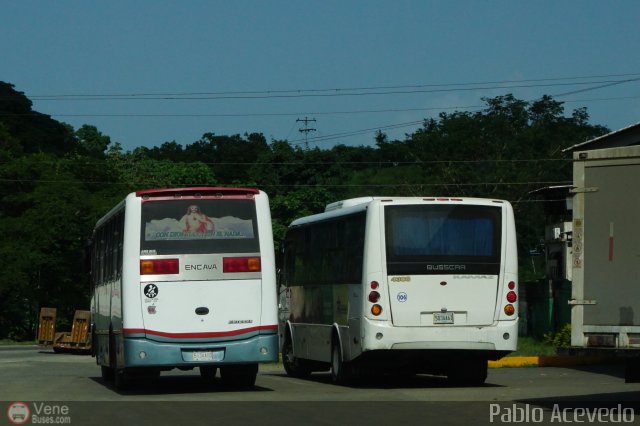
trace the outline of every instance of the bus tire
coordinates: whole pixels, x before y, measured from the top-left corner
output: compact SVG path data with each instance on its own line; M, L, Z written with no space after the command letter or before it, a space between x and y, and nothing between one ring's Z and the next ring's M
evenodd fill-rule
M248 364L244 365L233 365L225 366L220 368L221 377L225 385L234 388L245 388L252 387L255 385L258 369L258 364Z
M129 389L130 385L130 380L129 376L124 368L114 369L114 386L117 391Z
M102 365L101 368L101 376L103 380L109 382L113 380L114 380L114 372L112 368L107 366Z
M625 365L625 383L640 383L640 360L634 359L627 359Z
M452 384L456 385L479 386L483 385L487 377L488 363L486 359L465 359L453 364L450 367L447 375L448 381Z
M332 346L331 367L331 378L333 383L341 385L347 384L351 381L353 372L351 364L343 361L343 355L339 341L335 338Z
M290 377L299 378L306 378L310 376L311 372L310 368L306 365L305 360L298 358L293 355L293 346L291 337L287 337L282 349L282 360L285 371Z
M199 369L201 378L206 382L209 383L213 382L215 379L217 371L217 367L213 366L200 366Z

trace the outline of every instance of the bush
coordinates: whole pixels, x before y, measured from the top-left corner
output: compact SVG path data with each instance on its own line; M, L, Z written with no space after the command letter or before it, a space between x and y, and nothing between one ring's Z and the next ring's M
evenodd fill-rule
M544 341L556 347L569 347L571 343L571 324L566 324L558 332L552 333L546 333L544 336Z

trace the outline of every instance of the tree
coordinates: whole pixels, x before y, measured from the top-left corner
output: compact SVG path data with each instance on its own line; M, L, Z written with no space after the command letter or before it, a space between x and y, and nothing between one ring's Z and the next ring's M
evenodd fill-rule
M43 152L61 155L73 151L76 147L76 143L67 126L53 119L49 116L32 110L32 102L21 92L15 90L14 85L0 81L0 121L8 130L10 135L20 143L22 151L29 153Z
M99 159L104 158L106 151L111 142L110 137L102 134L95 126L85 124L79 129L75 133L81 152L86 155L92 158L97 158Z
M226 136L217 136L213 133L205 133L201 139L193 144L187 145L184 151L184 160L188 162L202 162L210 165L220 182L226 185L234 185L251 180L248 173L250 164L256 161L262 154L268 150L268 146L263 135L254 133L245 135L246 139L241 138L240 135Z
M57 306L62 315L72 315L74 310L88 308L88 281L82 258L84 242L90 231L94 215L92 211L91 198L83 186L83 182L74 175L68 161L43 153L24 156L0 167L0 178L15 182L11 190L2 192L2 208L0 212L0 255L3 260L0 264L0 338L7 337L22 339L33 338L38 309L42 306Z
M106 164L111 174L113 182L121 187L124 193L146 188L162 188L186 186L203 186L216 184L216 179L211 169L201 162L179 163L166 160L157 160L148 158L143 150L136 150L132 153L123 153L115 148L108 153Z

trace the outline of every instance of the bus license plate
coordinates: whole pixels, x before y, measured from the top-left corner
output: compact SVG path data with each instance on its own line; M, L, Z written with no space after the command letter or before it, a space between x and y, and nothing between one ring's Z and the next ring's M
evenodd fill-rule
M454 324L454 313L452 312L435 312L433 315L433 323L436 324Z
M217 361L221 361L223 358L223 351L193 351L192 354L192 360L195 362Z

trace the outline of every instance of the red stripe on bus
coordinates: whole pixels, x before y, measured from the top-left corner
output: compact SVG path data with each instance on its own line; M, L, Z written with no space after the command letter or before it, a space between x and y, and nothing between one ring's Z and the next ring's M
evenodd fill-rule
M204 332L182 333L174 333L143 329L123 329L124 334L128 335L133 334L149 334L163 337L176 338L205 338L226 337L249 333L257 331L270 331L277 332L278 325L270 325L266 326L259 326L234 330L222 332Z

